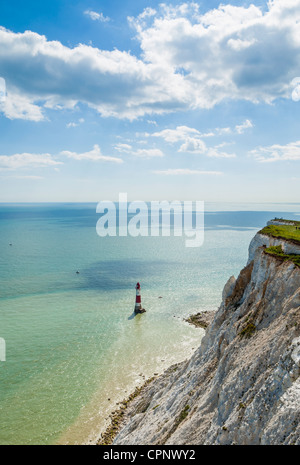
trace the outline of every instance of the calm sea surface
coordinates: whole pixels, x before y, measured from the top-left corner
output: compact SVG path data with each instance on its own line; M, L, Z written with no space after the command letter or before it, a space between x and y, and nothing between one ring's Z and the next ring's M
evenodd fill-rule
M127 396L136 386L155 373L161 373L168 365L188 358L199 345L204 332L185 323L183 318L201 310L216 310L220 303L223 286L231 275L237 275L246 262L249 242L256 232L270 219L275 216L299 219L300 204L252 206L206 205L204 245L198 248L185 248L185 237L99 237L95 231L98 218L95 204L66 204L6 205L0 207L0 337L6 340L6 362L0 362L0 444L32 444L81 443L94 439L115 403ZM141 284L142 302L148 313L134 317L135 285L138 280Z

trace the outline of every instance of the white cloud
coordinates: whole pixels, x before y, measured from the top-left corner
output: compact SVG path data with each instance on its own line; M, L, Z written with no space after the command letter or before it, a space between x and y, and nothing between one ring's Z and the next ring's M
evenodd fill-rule
M253 126L252 122L248 119L241 124L242 125L237 125L235 128L236 132L239 134L245 133L244 132L245 130L253 127Z
M194 138L188 138L181 146L178 151L181 152L189 152L194 153L205 154L207 150L206 144L200 139Z
M119 143L114 146L114 147L117 151L130 154L131 155L142 158L144 158L163 157L164 153L159 149L155 148L143 149L139 149L135 150L131 145L123 143ZM145 141L139 141L139 143L145 143Z
M199 135L200 137L200 132L194 128L190 128L186 126L177 126L177 128L175 129L166 129L159 132L156 132L152 134L149 134L153 137L157 137L162 138L167 142L174 143L183 140L192 135Z
M40 168L53 167L56 171L58 166L65 164L49 153L39 154L23 153L21 154L16 154L8 156L6 155L0 155L0 171L7 170L15 170L31 168ZM60 152L60 156L79 161L85 160L95 162L102 161L115 163L119 164L124 162L121 158L113 157L102 155L99 145L95 145L91 151L84 153L79 153L68 151L64 151ZM29 176L34 179L38 177L35 176ZM30 178L27 175L26 178Z
M219 147L217 146L208 148L202 140L189 138L185 143L180 146L178 152L182 152L198 154L202 154L208 157L215 158L235 158L237 154L219 151Z
M138 21L140 21L145 19L156 15L157 11L154 9L150 7L146 7L142 13L138 15ZM130 17L128 21L135 22L134 18Z
M145 158L159 157L163 157L164 155L164 153L159 149L138 149L137 151L133 152L133 156L134 155L138 157Z
M2 110L10 118L21 118L39 121L43 118L43 108L73 108L80 102L95 109L103 116L134 119L146 114L152 115L181 110L204 108L208 109L225 100L244 100L270 103L279 98L298 98L290 82L299 75L300 61L300 0L275 0L268 2L266 12L253 4L248 7L223 5L202 14L197 3L185 3L175 6L160 5L157 9L147 8L136 18L130 18L130 23L134 29L142 52L141 56L135 56L128 52L115 49L111 51L81 44L73 48L67 47L58 41L48 41L46 37L30 31L16 33L0 27L0 69L7 86L9 104ZM108 20L101 14L88 9L85 14L95 20Z
M232 129L229 127L225 127L223 128L217 128L215 131L217 136L218 135L227 135L232 133Z
M293 79L291 83L292 91L292 97L293 101L297 102L300 101L300 77L297 77Z
M131 145L123 143L119 143L114 146L114 147L117 151L122 152L129 153L133 151L131 150L133 150Z
M66 124L67 129L68 128L77 127L81 124L83 124L85 120L83 119L85 118L81 118L77 121L79 122L70 122Z
M109 17L105 17L102 12L100 13L91 10L87 10L83 12L85 13L84 14L90 17L90 19L94 20L95 21L106 22L110 21L110 19Z
M151 134L147 134L147 136L158 137L163 138L166 142L171 143L183 142L179 148L178 152L192 153L197 154L202 154L209 157L220 158L233 158L237 156L235 154L231 154L224 152L219 151L219 147L208 147L202 139L202 137L206 137L215 135L214 133L202 134L196 129L185 126L179 126L175 129L167 129ZM227 133L231 133L230 127L216 130L220 134Z
M275 144L271 146L265 147L260 147L254 150L250 151L250 154L255 157L256 160L262 163L274 162L279 161L296 161L300 160L300 141L295 142L284 145Z
M5 102L6 98L6 83L4 78L0 77L0 103L1 103Z
M126 117L130 119L143 115L153 104L159 100L162 89L150 67L129 53L117 50L109 51L103 51L94 47L80 44L72 49L67 47L56 41L47 41L46 37L29 31L17 34L0 27L0 66L6 81L8 96L6 100L4 110L8 117L31 119L36 121L43 119L43 108L60 109L72 109L80 102L84 103L98 111L104 116Z
M209 148L206 153L207 156L213 158L236 158L236 154L234 153L230 153L219 151L217 146L215 147Z
M256 43L256 39L248 40L234 39L230 39L229 41L228 39L228 44L233 50L238 51L245 49Z
M163 139L169 143L174 143L185 140L187 145L189 140L191 142L191 146L194 142L196 146L197 145L196 141L199 140L199 145L203 147L204 142L201 141L200 138L206 138L215 136L228 135L235 133L242 134L245 130L253 127L252 122L248 119L239 125L236 125L234 129L227 127L221 128L217 128L210 132L206 133L201 133L199 130L185 126L177 126L176 129L165 129L161 131L157 132L151 134L147 133L146 136L150 137L158 137Z
M216 149L223 148L225 146L231 145L235 143L233 142L223 142L215 146Z
M299 22L300 16L300 1L287 2L282 0L276 0L268 3L268 10L263 13L261 9L253 4L248 7L238 7L224 4L201 15L199 6L186 4L184 8L162 6L160 12L151 23L141 23L138 19L134 22L146 61L158 64L166 69L175 70L183 69L185 74L183 81L186 89L189 85L193 102L189 100L189 106L197 108L210 108L224 99L243 99L255 102L263 101L269 103L278 97L290 97L287 84L299 68L300 56Z
M218 176L223 174L222 172L216 171L204 171L200 170L182 169L169 169L165 170L161 170L153 171L154 174L170 176L185 175L207 175Z
M47 153L43 154L21 153L23 154L16 154L8 156L6 155L0 155L0 170L16 170L24 168L43 168L63 164L58 161L53 159L52 155Z
M103 161L117 163L119 164L124 162L120 158L102 155L100 147L96 144L91 151L82 153L78 153L69 151L64 151L60 152L60 155L65 156L70 159L79 160L77 161L87 160L96 162L99 161Z
M3 112L7 118L12 120L16 119L20 119L32 121L37 122L45 120L42 108L38 105L31 102L29 98L24 95L9 92L6 97L4 101L0 102L0 112Z

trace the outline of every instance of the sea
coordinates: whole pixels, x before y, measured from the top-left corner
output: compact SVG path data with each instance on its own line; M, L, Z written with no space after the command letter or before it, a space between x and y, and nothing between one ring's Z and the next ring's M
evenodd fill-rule
M97 234L96 227L99 216L96 211L97 204L49 203L45 204L0 204L0 341L5 344L5 356L0 357L0 445L17 444L93 444L108 423L111 411L138 386L154 375L160 374L169 366L189 358L200 345L205 330L191 326L185 320L189 315L202 311L217 310L221 302L222 290L229 277L238 275L247 262L248 246L253 236L274 216L300 220L300 204L205 204L205 229L203 246L191 248L186 247L186 237L169 236L101 237ZM141 285L141 297L146 313L134 315L135 286L138 281Z

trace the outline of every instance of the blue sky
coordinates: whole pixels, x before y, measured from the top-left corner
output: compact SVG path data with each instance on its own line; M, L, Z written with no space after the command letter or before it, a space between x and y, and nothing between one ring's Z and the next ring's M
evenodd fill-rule
M108 1L30 1L12 0L1 2L0 33L0 202L83 201L117 200L120 191L128 193L129 200L203 200L207 202L299 202L300 162L299 108L300 99L300 0L246 1L229 1L220 5L217 1L188 2L176 1L163 4L157 1L112 0Z

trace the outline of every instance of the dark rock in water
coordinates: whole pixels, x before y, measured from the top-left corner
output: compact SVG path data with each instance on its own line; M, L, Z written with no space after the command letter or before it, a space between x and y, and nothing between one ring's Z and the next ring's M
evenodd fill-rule
M203 311L191 316L184 320L191 324L197 327L200 327L206 329L212 321L214 317L216 312L214 311Z
M144 309L138 309L134 311L137 315L138 314L144 313L147 311Z

